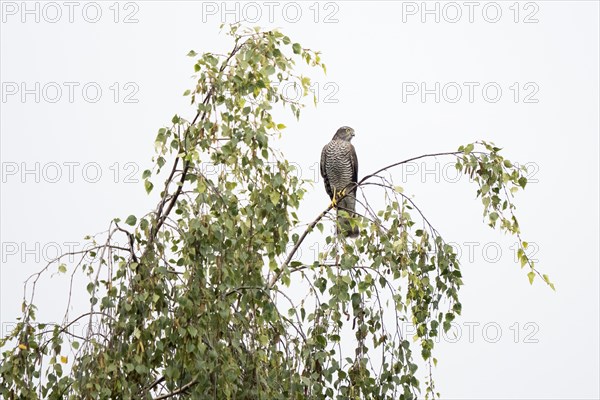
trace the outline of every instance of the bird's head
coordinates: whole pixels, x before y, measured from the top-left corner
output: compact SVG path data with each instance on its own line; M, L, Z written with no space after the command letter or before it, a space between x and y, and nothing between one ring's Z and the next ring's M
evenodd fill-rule
M344 140L350 142L351 140L355 135L354 129L350 127L346 126L343 126L338 129L333 138L334 139Z

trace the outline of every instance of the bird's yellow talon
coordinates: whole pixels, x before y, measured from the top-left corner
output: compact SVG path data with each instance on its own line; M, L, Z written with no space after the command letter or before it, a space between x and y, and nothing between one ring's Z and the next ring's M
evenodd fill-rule
M337 195L336 190L334 187L334 192L332 198L331 205L334 209L336 207L337 203Z

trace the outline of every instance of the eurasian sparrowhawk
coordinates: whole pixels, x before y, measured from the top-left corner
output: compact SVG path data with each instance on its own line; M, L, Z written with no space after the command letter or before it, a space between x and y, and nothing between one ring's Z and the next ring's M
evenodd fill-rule
M357 156L354 147L350 142L355 135L354 130L346 125L337 130L331 141L325 145L321 153L320 170L321 175L324 179L325 188L337 209L337 232L345 236L356 237L358 234L358 226L352 227L347 215L354 216L356 197L356 188L346 193L345 191L353 187L357 183L358 165ZM347 195L339 201L336 200L345 193Z

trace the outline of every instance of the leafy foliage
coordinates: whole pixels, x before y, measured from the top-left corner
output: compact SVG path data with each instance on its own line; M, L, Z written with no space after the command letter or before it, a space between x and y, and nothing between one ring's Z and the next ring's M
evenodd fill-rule
M302 242L316 229L323 230L322 220L330 213L330 205L299 235L290 232L300 224L296 212L306 190L288 161L268 144L286 127L274 121L271 110L278 102L299 117L302 104L289 101L279 92L277 82L299 81L306 96L311 79L294 73L295 59L325 70L318 53L305 48L278 31L245 30L234 24L229 31L235 45L228 55L190 53L198 79L194 88L185 92L198 113L190 122L175 114L170 125L158 130L154 166L143 173L145 191L153 194L161 174L167 174L156 210L140 217L130 215L124 223L135 230L124 229L117 218L111 222L105 244L95 240L72 271L89 275L90 312L64 321L61 325L36 324L35 284L53 264L63 273L67 270L60 257L30 279L30 298L23 301L23 314L13 332L0 342L5 349L0 370L0 393L5 399L22 398L233 398L242 399L345 398L413 399L421 392L410 342L402 336L401 320L415 325L422 358L430 364L425 396L436 397L431 368L434 339L462 312L458 292L463 280L456 255L411 199L381 173L415 159L402 161L363 178L357 186L376 185L383 188L387 206L376 213L364 199L365 215L352 221L360 226L360 237L348 242L329 235L328 247L312 265L292 260ZM499 155L500 149L484 142L463 146L454 152L427 155L416 158L444 155L456 158L456 168L474 178L490 225L519 237L521 265L529 265L531 282L537 271L526 255L512 201L514 193L527 184L521 170ZM81 319L90 320L85 336L74 335L68 328ZM292 283L308 287L305 297L295 302L288 289ZM202 162L212 162L220 173L212 177L203 174ZM114 244L115 235L125 235L129 248Z

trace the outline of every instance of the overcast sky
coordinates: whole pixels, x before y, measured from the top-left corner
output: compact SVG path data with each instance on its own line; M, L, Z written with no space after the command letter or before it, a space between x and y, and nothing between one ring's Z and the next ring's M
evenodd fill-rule
M515 199L524 239L532 243L530 255L557 285L554 293L538 280L532 287L515 261L515 240L485 226L473 183L457 178L450 159L411 164L394 172L394 181L411 194L446 240L454 243L461 257L465 285L462 291L463 315L437 347L437 387L447 399L544 398L599 398L599 261L598 254L599 48L599 7L597 1L463 2L234 2L141 1L116 3L3 1L1 19L1 219L0 320L4 336L19 315L23 281L58 253L83 248L84 236L105 230L111 218L145 213L155 205L158 193L146 196L139 176L151 164L155 133L177 113L190 118L194 115L182 93L192 85L193 60L185 56L190 50L226 53L232 43L219 29L221 22L250 21L250 26L279 27L302 46L321 51L329 72L311 71L319 105L306 107L299 122L285 117L286 133L276 145L298 167L303 178L317 180L301 207L300 216L310 222L329 202L316 167L322 147L342 124L355 128L360 177L392 162L427 153L454 150L460 145L481 139L495 141L507 158L528 165L530 185ZM66 298L64 279L55 278L39 287L40 319L61 320ZM316 238L301 247L306 259L321 243Z

